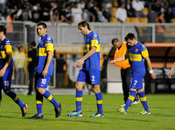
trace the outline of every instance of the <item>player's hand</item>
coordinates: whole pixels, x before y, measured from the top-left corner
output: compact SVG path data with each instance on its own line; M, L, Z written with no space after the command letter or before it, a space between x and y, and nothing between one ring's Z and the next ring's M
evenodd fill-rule
M5 71L6 70L2 69L0 71L0 77L3 77L5 73Z
M151 75L152 79L156 79L156 75L153 73L151 73Z
M79 60L78 61L76 65L76 67L81 68L82 68L83 62L85 62L81 59Z
M46 76L48 72L47 69L44 69L42 73L43 78L45 78L45 76Z
M110 65L112 65L116 62L113 60L112 60L110 61Z
M168 78L172 79L171 78L171 76L173 72L171 70L168 74Z

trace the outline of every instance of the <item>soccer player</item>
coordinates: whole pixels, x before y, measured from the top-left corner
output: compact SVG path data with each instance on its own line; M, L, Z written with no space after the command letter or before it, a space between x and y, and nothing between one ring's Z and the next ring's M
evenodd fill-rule
M144 60L146 60L148 65L149 71L153 80L154 78L155 80L156 76L153 72L150 59L149 56L146 46L136 40L135 36L133 33L129 32L130 33L127 33L125 37L125 41L127 42L127 48L128 50L126 54L125 54L121 57L115 60L110 61L110 63L111 65L117 62L122 61L126 59L127 53L128 53L131 66L131 72L132 80L130 86L130 94L127 100L125 107L120 108L116 108L117 111L123 113L123 114L127 114L127 111L129 107L135 98L136 94L136 89L138 93L142 104L144 108L144 110L138 114L150 114L150 111L148 107L146 96L143 90L143 88L142 81L144 77L146 72L144 62Z
M20 107L22 112L22 116L25 117L27 113L27 104L24 104L12 90L11 92L11 81L13 69L13 49L12 44L10 40L6 38L5 33L6 35L6 27L4 25L0 25L0 93L2 89L3 89L4 93L10 97L10 98L14 100L14 102L18 104ZM0 94L1 96L2 99L2 95ZM0 101L1 103L1 98Z
M56 101L52 95L48 90L47 87L51 78L53 71L53 55L54 51L53 44L54 44L52 38L47 33L47 25L43 22L41 22L37 24L37 32L40 37L38 40L37 51L37 64L35 78L36 99L37 114L31 117L28 118L31 119L42 119L43 117L42 108L43 100L43 96L47 99L54 105L55 111L55 116L56 118L60 116L61 112L61 104L56 102Z
M102 94L100 88L100 40L98 35L96 32L92 31L91 30L89 23L87 21L83 20L78 23L78 28L80 33L86 37L84 41L84 48L83 46L84 56L77 62L76 67L82 68L81 69L79 72L76 84L76 110L71 113L66 114L70 117L82 117L82 109L83 91L83 87L85 83L91 84L95 93L97 102L97 113L89 117L103 117L102 98Z
M120 62L116 62L115 64L116 66L121 68L121 72L122 86L124 98L124 102L126 102L122 105L120 106L125 106L128 98L129 96L129 89L131 76L130 75L130 65L128 57L126 60ZM116 49L114 56L114 60L117 59L125 54L127 50L127 44L126 42L122 42L117 39L118 38L113 38L112 40L112 44ZM138 98L136 97L138 96L136 96L133 102L134 105L139 103L140 102Z

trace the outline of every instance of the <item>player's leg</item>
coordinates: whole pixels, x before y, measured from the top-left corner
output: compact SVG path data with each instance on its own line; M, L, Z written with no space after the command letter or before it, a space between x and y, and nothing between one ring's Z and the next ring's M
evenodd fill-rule
M105 116L103 114L103 109L102 102L103 98L102 93L100 87L100 74L101 76L100 71L96 70L92 70L90 71L89 72L89 78L92 85L93 86L93 90L95 94L97 102L97 113L94 115L89 116L92 117L101 117Z
M83 93L83 86L85 85L86 77L86 72L81 70L79 71L81 72L79 72L76 84L76 110L71 113L66 114L70 117L82 117L82 107Z
M37 85L38 78L39 78L37 74L35 77L35 86L34 86L36 94L36 102L37 114L36 114L33 116L28 118L31 119L42 119L43 117L42 109L43 101L43 95L38 92L36 87Z
M8 70L7 69L4 75L0 80L0 86L3 86L3 90L6 95L8 96L16 103L20 106L22 113L23 118L25 115L26 117L27 111L27 104L25 104L20 100L15 92L11 91L11 83L12 71Z
M150 114L150 111L148 107L146 96L143 90L144 89L138 89L138 93L142 104L144 108L144 110L140 113L138 114Z
M121 69L121 72L122 86L124 98L124 104L121 106L125 106L128 98L129 97L129 93L130 79L130 68L126 68L128 69Z
M60 116L61 112L61 104L56 101L52 95L47 89L47 87L50 81L51 77L48 73L45 77L45 78L38 77L40 78L38 78L37 87L37 91L52 103L55 109L55 116L56 118Z

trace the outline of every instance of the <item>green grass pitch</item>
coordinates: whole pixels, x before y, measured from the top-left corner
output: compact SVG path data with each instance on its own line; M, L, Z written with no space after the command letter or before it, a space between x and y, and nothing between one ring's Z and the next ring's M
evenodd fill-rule
M21 110L8 96L4 95L2 97L2 102L0 108L0 130L175 130L175 94L163 94L147 95L148 104L152 115L139 115L138 112L142 112L143 108L141 103L129 107L127 115L124 115L116 111L116 107L120 107L121 104L123 104L123 95L119 94L103 94L103 100L104 118L92 118L88 117L92 114L95 114L97 110L96 105L96 99L94 95L84 95L83 100L82 107L83 113L83 117L67 117L67 113L75 109L75 95L53 95L56 100L62 104L62 112L60 118L55 118L55 115L53 105L48 101L44 98L43 111L44 119L29 119L27 118L36 114L35 95L28 96L24 95L18 95L19 98L24 102L28 104L28 112L27 116L23 118L21 115Z

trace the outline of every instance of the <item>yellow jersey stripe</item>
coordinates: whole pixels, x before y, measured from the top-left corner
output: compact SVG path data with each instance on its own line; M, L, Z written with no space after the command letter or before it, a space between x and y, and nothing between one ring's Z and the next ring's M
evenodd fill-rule
M97 104L102 104L102 100L97 100Z
M18 96L17 96L12 100L17 101L18 100Z
M14 52L12 50L12 46L10 45L5 45L5 47L4 47L7 53L8 52Z
M37 56L47 56L47 52L46 54L45 48L38 48L37 51Z
M80 99L80 97L78 98L77 96L76 101L82 101L83 100L82 96Z
M135 54L129 53L129 59L132 61L142 61L142 58L140 54Z
M1 51L0 54L1 52L0 59L5 59L6 58L6 54L5 51Z
M143 101L147 101L146 97L141 97L140 100Z
M144 58L149 56L148 51L147 49L141 52L141 53Z
M95 46L96 48L98 45L98 40L94 39L96 40L91 40L91 47Z
M42 104L43 102L44 101L36 100L36 104Z
M83 51L84 52L89 52L91 48L91 45L87 44L85 46L84 44ZM100 52L100 44L99 44L95 47L97 47L96 50L96 52Z
M52 51L53 53L53 43L47 43L46 45L45 43L46 51Z
M132 100L132 101L136 98L133 96L129 95L128 99Z
M50 101L51 99L52 101L53 96L51 94L47 99Z

